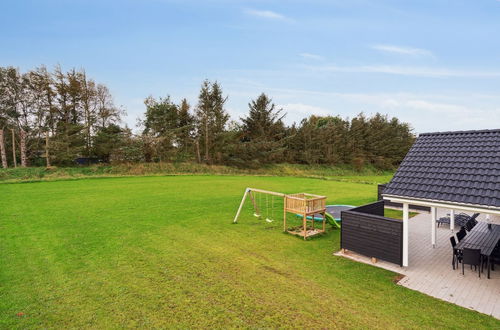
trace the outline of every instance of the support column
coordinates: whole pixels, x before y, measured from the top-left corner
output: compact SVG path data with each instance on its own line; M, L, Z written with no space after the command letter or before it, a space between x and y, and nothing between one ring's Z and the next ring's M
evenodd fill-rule
M455 227L455 212L452 208L450 211L450 229L453 234Z
M402 265L407 268L409 261L408 263L409 257L409 207L408 203L403 203L403 246L402 250L403 256Z
M431 242L434 249L436 245L436 225L437 215L437 211L436 207L431 207Z

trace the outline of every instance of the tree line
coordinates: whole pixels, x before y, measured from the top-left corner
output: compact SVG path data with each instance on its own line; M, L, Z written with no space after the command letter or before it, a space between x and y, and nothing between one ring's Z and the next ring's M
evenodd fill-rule
M106 86L88 78L84 70L70 70L65 72L58 66L52 72L43 66L24 73L14 67L0 67L0 153L2 166L62 166L98 162L114 163L125 162L173 162L186 161L254 168L275 163L291 163L337 165L348 164L360 169L369 164L382 169L393 168L400 163L414 140L414 136L408 124L378 113L370 117L360 114L351 119L334 116L311 116L289 126L284 124L285 109L278 108L269 96L263 93L248 103L248 114L237 121L231 119L225 107L228 99L218 82L203 81L194 107L185 98L176 104L169 96L157 98L150 96L145 99L145 112L138 124L139 133L134 134L121 120L125 110L115 105L110 91Z

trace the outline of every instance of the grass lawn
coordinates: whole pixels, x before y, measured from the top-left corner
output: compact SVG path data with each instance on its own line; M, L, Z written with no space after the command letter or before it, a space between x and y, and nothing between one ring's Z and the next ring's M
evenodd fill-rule
M0 328L48 328L82 327L103 328L132 327L225 327L390 328L500 328L500 321L401 287L393 283L394 273L331 255L339 246L339 230L333 230L323 237L307 241L282 233L280 220L270 223L254 218L248 203L237 225L230 224L246 186L289 193L308 192L327 195L329 203L358 205L373 201L376 195L376 185L302 178L226 176L172 176L154 177L106 178L32 183L0 184Z

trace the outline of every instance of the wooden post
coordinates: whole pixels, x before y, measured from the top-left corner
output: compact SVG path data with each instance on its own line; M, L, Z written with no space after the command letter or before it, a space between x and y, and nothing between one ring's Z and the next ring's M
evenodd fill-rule
M249 191L248 187L245 191L245 192L242 199L236 215L233 221L233 223L237 223L238 218L240 214L241 210L243 206L247 195Z
M306 240L307 234L307 217L306 213L303 213L303 232L304 240Z
M12 137L12 146L13 158L14 166L16 169L17 165L15 142L15 136L14 129L11 129Z
M436 225L437 211L436 207L431 207L431 241L433 248L436 246Z
M6 154L6 151L4 141L4 130L2 129L0 129L0 153L2 165L3 168L7 168L8 166Z
M408 267L409 255L409 204L407 203L403 203L403 237L402 258L403 256L402 264L404 267Z
M452 208L450 211L450 228L452 233L454 232L455 226L455 212Z
M287 224L286 217L286 212L287 198L285 194L284 198L283 211L283 227L284 225L283 231L286 232L287 228L286 229Z

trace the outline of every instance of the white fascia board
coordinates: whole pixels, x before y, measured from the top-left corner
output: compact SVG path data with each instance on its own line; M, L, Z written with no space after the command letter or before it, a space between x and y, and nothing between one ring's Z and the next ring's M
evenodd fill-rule
M450 203L445 202L436 200L414 199L398 196L391 195L387 195L383 194L383 199L388 200L392 202L399 203L408 203L414 205L419 205L424 206L441 208L448 209L453 209L471 212L478 213L485 213L495 215L500 215L500 209L493 207L469 204L469 205Z

